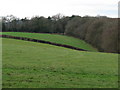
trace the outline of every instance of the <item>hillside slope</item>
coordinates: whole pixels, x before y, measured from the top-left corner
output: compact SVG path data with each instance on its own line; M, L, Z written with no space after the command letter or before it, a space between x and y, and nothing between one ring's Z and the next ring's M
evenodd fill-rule
M1 34L5 35L9 35L21 37L25 37L35 39L49 41L55 43L68 45L83 49L91 51L96 51L98 50L94 48L90 45L82 40L75 38L67 36L62 35L48 34L34 33L30 33L16 32L4 32Z
M3 88L31 88L117 88L118 74L118 54L114 54L100 53L93 52L77 51L61 47L45 44L31 42L25 41L20 40L8 39L3 38Z

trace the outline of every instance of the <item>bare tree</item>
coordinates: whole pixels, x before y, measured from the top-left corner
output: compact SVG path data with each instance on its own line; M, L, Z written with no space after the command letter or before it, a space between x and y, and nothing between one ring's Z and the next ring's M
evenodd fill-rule
M65 17L63 14L59 13L57 14L53 16L52 15L52 20L55 20L56 21L61 19Z

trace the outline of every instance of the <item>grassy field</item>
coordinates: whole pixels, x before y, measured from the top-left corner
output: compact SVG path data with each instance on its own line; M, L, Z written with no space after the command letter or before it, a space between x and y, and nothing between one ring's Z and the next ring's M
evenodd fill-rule
M51 45L32 42L19 40L11 39L3 39L3 88L54 88L116 88L117 86L118 76L117 78L118 72L118 54L102 53L96 52L92 52L78 51L65 48L61 47L53 46ZM30 36L30 35L26 33L26 35ZM42 38L42 36L44 34L40 34ZM33 38L35 34L34 33ZM53 36L56 37L56 36L57 35ZM46 38L48 38L47 35ZM39 34L38 37L39 39Z
M61 44L69 45L83 49L91 51L96 51L98 50L94 48L90 45L82 40L68 36L60 35L51 34L53 35L49 34L45 34L35 33L30 33L16 32L3 32L2 34L15 36L22 37L32 38L35 39L48 41Z

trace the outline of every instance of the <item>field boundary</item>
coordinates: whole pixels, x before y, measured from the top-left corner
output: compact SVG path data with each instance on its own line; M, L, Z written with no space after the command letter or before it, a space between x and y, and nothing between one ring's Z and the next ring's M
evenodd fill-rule
M0 35L0 37L7 38L17 39L22 40L35 42L48 44L58 46L67 48L76 50L81 51L86 51L88 50L82 49L68 45L55 43L48 41L41 40L29 38L24 37L20 37L8 35Z

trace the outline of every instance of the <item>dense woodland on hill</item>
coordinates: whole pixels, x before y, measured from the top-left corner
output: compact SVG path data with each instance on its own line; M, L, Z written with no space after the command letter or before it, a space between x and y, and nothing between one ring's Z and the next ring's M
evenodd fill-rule
M62 14L58 14L51 17L46 18L41 16L37 16L33 17L30 19L26 18L22 19L16 18L16 17L12 15L4 17L3 16L2 31L5 32L27 32L44 33L51 33L67 35L75 37L82 39L91 44L95 47L98 48L99 51L106 52L110 52L117 53L119 52L118 45L118 19L113 18L109 18L105 16L98 16L94 17L88 16L81 17L81 16L72 15L71 17L65 16L62 15Z

